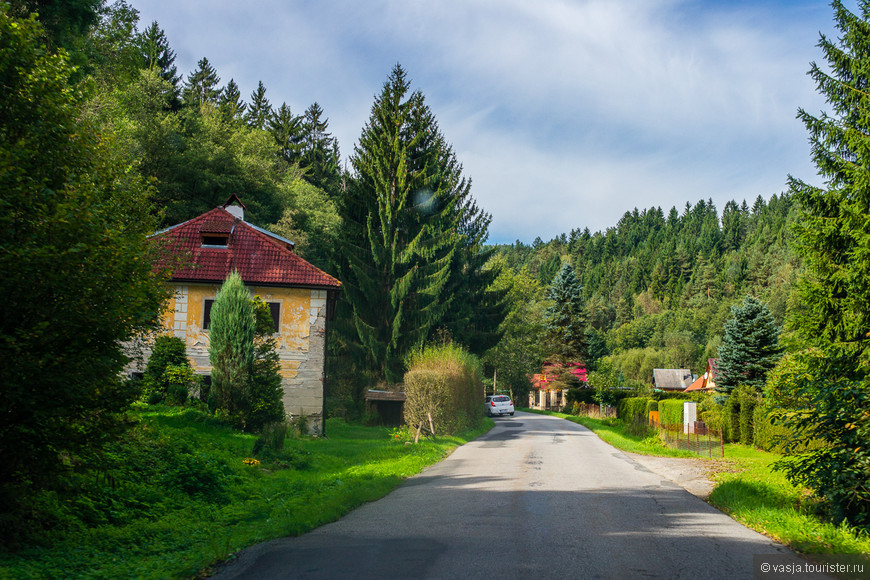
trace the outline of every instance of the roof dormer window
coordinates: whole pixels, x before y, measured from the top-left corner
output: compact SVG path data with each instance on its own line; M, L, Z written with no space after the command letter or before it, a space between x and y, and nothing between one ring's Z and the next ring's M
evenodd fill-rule
M202 224L199 231L200 234L202 247L215 248L227 248L229 244L229 239L234 227L234 223L226 220L215 220L213 221L207 221Z
M202 247L217 247L224 248L228 247L229 241L229 235L202 234Z

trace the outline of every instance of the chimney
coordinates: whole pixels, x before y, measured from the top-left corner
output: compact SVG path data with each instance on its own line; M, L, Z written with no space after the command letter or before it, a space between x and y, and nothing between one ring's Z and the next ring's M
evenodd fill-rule
M244 220L244 213L245 207L236 194L232 194L222 207L228 212L236 218L240 220Z

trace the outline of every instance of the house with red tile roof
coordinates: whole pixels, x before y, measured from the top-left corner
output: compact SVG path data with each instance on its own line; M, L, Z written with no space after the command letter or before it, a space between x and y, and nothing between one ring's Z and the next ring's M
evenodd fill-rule
M269 305L273 319L284 392L283 397L285 412L294 416L304 415L310 418L309 430L321 433L324 404L324 372L327 332L341 285L339 281L298 256L291 241L244 221L244 206L234 194L225 204L190 220L155 233L152 237L163 257L160 265L171 269L170 284L174 290L164 317L163 328L186 342L188 358L198 374L209 376L211 371L208 357L210 310L220 286L232 271L238 271L252 296L258 296ZM144 369L150 351L146 348L133 371Z

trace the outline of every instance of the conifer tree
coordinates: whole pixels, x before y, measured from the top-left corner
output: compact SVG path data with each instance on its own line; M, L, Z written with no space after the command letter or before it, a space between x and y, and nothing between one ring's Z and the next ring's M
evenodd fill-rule
M245 117L246 122L249 127L257 129L265 129L268 120L272 117L272 107L266 96L266 89L262 81L260 81L257 88L251 95L251 102Z
M302 117L293 114L286 101L272 114L268 122L268 128L279 148L279 154L286 162L293 163L299 161L303 146L304 132Z
M234 79L230 79L226 86L221 93L219 99L219 106L226 120L236 120L242 118L248 105L241 99L241 94L238 86Z
M209 360L212 367L212 383L210 397L216 410L227 417L234 424L241 427L245 426L248 409L248 398L255 358L254 339L256 328L255 312L247 290L240 275L234 271L227 278L218 292L211 310Z
M404 70L397 64L376 100L351 160L355 174L339 204L344 230L338 255L345 298L353 327L345 333L347 345L356 348L362 363L376 378L397 381L402 377L405 358L412 348L422 343L429 333L443 318L452 301L444 291L459 238L455 231L457 198L455 176L441 174L438 161L450 154L444 147L437 124L419 92L412 92Z
M760 391L765 384L767 373L773 368L780 357L781 350L779 343L780 328L776 325L772 315L766 306L754 297L747 296L740 305L733 306L731 310L732 317L725 323L722 343L718 352L719 359L717 365L717 389L724 392L729 392L739 385L743 384L751 386Z
M340 174L339 167L340 160L336 140L328 131L328 119L324 118L324 112L321 106L315 101L303 114L302 129L303 139L300 164L306 171L306 179L314 185L331 194L336 194Z
M545 313L545 328L548 351L558 363L585 363L588 356L587 349L587 332L585 303L582 296L582 290L573 268L569 263L565 263L553 280L548 292L548 297L552 304Z
M867 362L870 354L870 228L867 218L870 200L870 92L870 1L859 1L860 16L847 11L840 0L831 2L840 36L837 42L822 35L819 44L827 62L827 71L813 62L809 73L834 112L816 117L802 109L797 114L809 131L814 162L827 187L817 188L792 178L791 188L801 206L794 233L806 270L800 286L801 303L789 323L803 347L815 347L822 352L812 378L799 377L799 396L810 401L809 407L791 415L791 426L809 438L823 440L824 448L799 455L798 459L784 466L790 479L812 489L829 503L833 516L870 529L870 379Z
M183 90L183 101L188 106L197 108L206 103L216 104L221 91L219 87L220 79L214 67L209 63L208 59L204 57L198 62L197 69L190 73Z
M153 21L151 25L142 32L140 39L145 68L156 70L161 78L172 86L171 102L176 110L179 103L181 77L178 73L175 63L176 55L170 47L164 32L159 26L157 21Z

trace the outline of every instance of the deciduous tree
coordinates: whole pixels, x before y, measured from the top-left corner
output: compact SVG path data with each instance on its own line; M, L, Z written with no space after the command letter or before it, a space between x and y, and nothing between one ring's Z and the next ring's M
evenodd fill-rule
M0 272L0 292L4 304L0 312L0 374L3 386L0 407L0 511L6 512L15 501L25 500L24 485L49 485L72 459L85 457L122 429L124 412L136 394L120 377L128 360L122 344L155 324L166 294L162 280L152 271L145 238L154 225L148 214L150 189L132 172L112 144L79 120L81 97L69 83L71 68L63 55L53 55L41 44L42 32L34 19L20 20L9 16L6 5L0 4L0 155Z

